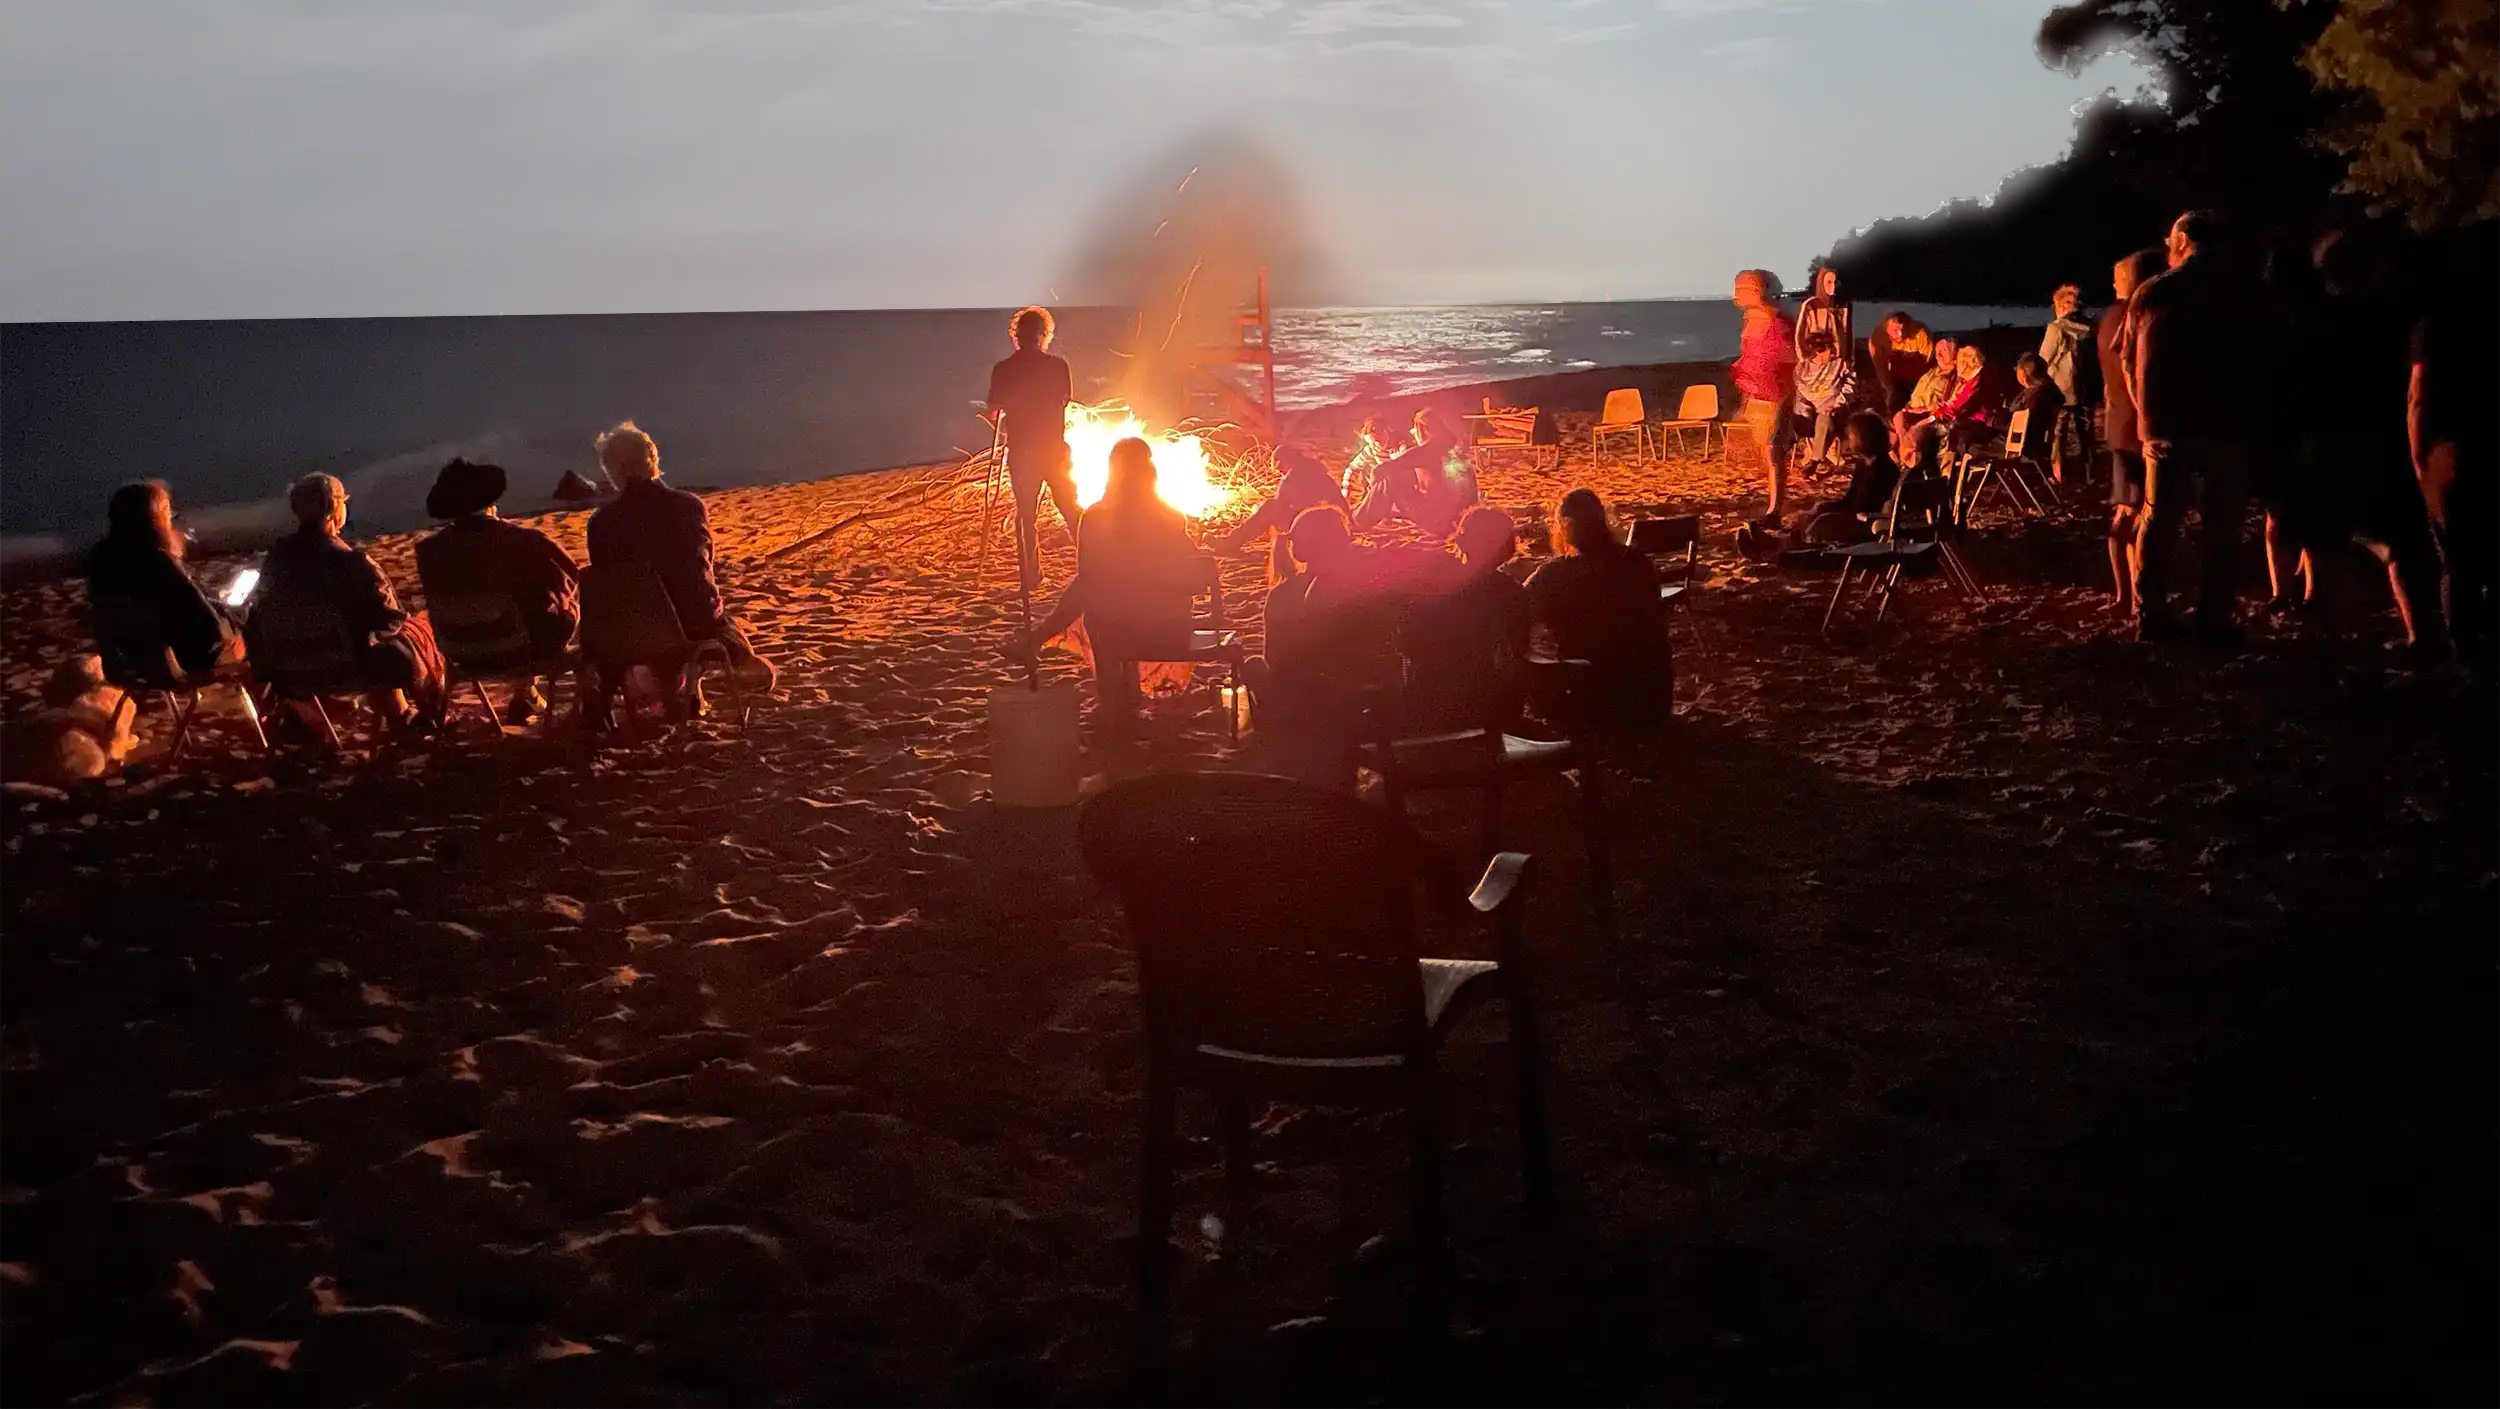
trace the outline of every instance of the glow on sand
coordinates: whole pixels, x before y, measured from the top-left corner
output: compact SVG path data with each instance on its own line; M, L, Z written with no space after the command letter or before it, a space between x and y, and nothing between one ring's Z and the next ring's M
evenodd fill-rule
M1158 496L1188 517L1202 518L1229 502L1235 491L1211 480L1207 453L1197 434L1149 433L1130 411L1118 407L1093 408L1071 402L1066 412L1066 437L1071 453L1071 471L1080 504L1090 507L1102 497L1107 483L1110 450L1119 440L1134 436L1148 441L1156 469Z

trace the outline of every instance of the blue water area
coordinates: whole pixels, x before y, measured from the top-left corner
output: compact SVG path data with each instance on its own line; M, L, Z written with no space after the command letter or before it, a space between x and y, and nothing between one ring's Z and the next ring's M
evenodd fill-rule
M25 324L0 329L0 535L81 538L97 530L104 496L131 478L165 478L195 517L270 499L295 475L322 469L349 482L357 526L376 531L417 525L435 468L455 453L493 460L513 471L515 503L539 502L567 468L595 476L591 435L627 417L653 432L677 483L722 486L811 478L940 459L987 438L974 413L991 362L1007 350L1007 309ZM1598 366L1723 359L1734 354L1739 317L1724 299L1279 311L1275 331L1280 403L1294 409ZM1134 316L1105 308L1062 311L1057 349L1074 363L1081 398L1109 395ZM2044 319L2044 310L1911 308L1935 326Z

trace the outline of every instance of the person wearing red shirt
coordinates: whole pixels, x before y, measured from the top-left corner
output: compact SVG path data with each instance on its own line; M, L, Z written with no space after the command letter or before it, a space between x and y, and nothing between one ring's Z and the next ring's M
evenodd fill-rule
M1768 488L1767 521L1775 528L1785 505L1786 469L1791 431L1785 411L1795 391L1796 341L1793 321L1772 301L1778 289L1775 277L1765 270L1747 270L1736 276L1731 297L1745 317L1740 352L1732 370L1737 389L1745 399L1743 414L1761 456Z

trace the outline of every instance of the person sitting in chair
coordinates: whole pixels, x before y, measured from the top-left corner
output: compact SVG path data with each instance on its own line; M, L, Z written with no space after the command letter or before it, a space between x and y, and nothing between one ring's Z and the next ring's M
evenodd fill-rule
M1527 590L1501 570L1516 554L1516 526L1506 510L1480 505L1463 515L1456 534L1457 561L1439 575L1443 579L1405 611L1395 642L1405 665L1399 724L1406 731L1515 726L1526 702L1531 610Z
M1264 606L1265 655L1243 663L1243 676L1258 699L1260 712L1289 755L1285 770L1319 786L1348 786L1352 782L1352 753L1371 692L1394 678L1396 660L1392 647L1401 612L1449 561L1439 554L1409 549L1369 548L1354 542L1345 514L1331 505L1305 510L1295 521L1288 545L1303 569L1271 589Z
M517 611L530 640L527 658L497 663L517 667L562 656L579 621L579 569L561 546L539 530L501 520L494 506L507 489L507 475L502 467L455 458L443 467L425 502L428 515L447 524L417 543L415 554L421 582L438 618L446 598L483 597L507 599ZM516 691L505 713L509 723L524 724L547 704L534 679Z
M727 614L716 580L707 512L701 498L663 483L656 442L629 420L601 433L595 440L602 468L618 495L614 501L592 513L585 536L592 569L638 564L652 570L667 591L686 638L694 641L717 640L725 647L744 687L769 693L778 677L774 667L755 653L739 625ZM706 711L698 672L682 671L674 686L684 714L699 716ZM597 727L607 711L596 705L586 717ZM619 683L602 677L602 691L612 691Z
M1934 356L1932 366L1918 378L1906 404L1894 416L1892 427L1896 444L1906 444L1916 427L1928 420L1951 398L1960 381L1959 343L1948 337L1938 337L1933 342Z
M2003 430L2013 389L2000 364L1992 363L1975 343L1961 347L1957 355L1958 381L1951 396L1936 411L1934 419L1949 427L1950 444L1961 450L1977 449Z
M1096 661L1099 698L1117 729L1133 724L1140 704L1135 666L1108 669L1113 662L1182 658L1193 624L1197 594L1212 576L1212 560L1190 540L1185 516L1160 498L1151 448L1145 440L1130 436L1112 446L1104 495L1084 516L1079 529L1077 575L1019 653L1027 656L1083 619Z
M2047 445L2066 403L2064 394L2051 378L2046 360L2036 353L2024 353L2015 362L2015 375L2018 389L2008 409L2008 414L2026 411L2031 413L2027 423L2027 435L2034 444Z
M1888 432L1880 415L1862 411L1851 417L1843 434L1850 477L1844 494L1813 506L1777 549L1776 555L1815 554L1824 545L1842 545L1865 541L1876 533L1874 521L1885 513L1904 471L1891 455ZM1775 555L1770 547L1757 545L1740 530L1738 548L1748 556L1764 560Z
M163 482L151 481L123 485L107 500L107 535L95 545L84 562L90 598L113 597L153 610L162 639L186 675L203 673L242 657L242 639L229 617L197 584L185 566L186 542L174 525L171 497ZM126 644L142 644L98 641L99 650L109 653Z
M1812 429L1807 455L1809 466L1828 460L1840 419L1855 390L1854 371L1840 344L1827 333L1813 332L1802 336L1803 359L1797 367L1795 409L1799 417L1811 419Z
M1617 541L1610 530L1606 508L1594 491L1581 487L1564 495L1556 511L1564 553L1539 568L1527 585L1535 620L1551 639L1556 656L1590 663L1589 697L1576 703L1581 716L1596 724L1654 724L1671 716L1673 707L1673 665L1656 570L1648 558Z
M333 476L315 472L294 482L287 500L300 525L266 554L244 631L256 672L281 671L287 659L307 646L327 646L322 629L333 624L354 663L341 687L361 691L386 722L400 729L424 729L440 722L445 702L445 666L425 617L404 612L386 575L368 554L342 540L349 498L344 485ZM281 675L272 681L284 695L292 683Z

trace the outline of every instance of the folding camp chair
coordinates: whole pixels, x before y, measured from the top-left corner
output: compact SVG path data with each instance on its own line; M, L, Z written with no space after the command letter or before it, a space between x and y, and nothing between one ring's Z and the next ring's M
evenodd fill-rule
M2016 511L2042 517L2057 500L2056 491L2045 472L2026 456L2031 412L2027 409L2012 413L2004 446L1999 456L1970 456L1963 478L1963 491L1955 513L1956 522L1966 522L1981 507L1990 488L1998 488Z
M1610 390L1606 395L1600 417L1591 427L1591 449L1593 454L1600 450L1606 438L1629 434L1634 440L1636 452L1645 459L1650 454L1651 444L1641 393L1638 388L1627 387Z
M1559 460L1559 446L1553 443L1550 426L1546 425L1540 407L1496 408L1486 397L1482 413L1468 414L1464 419L1471 423L1470 458L1479 471L1488 470L1500 455L1523 455L1533 468L1552 468Z
M1155 648L1119 649L1107 643L1102 634L1092 635L1097 681L1111 678L1111 673L1150 664L1186 664L1196 668L1214 665L1223 672L1218 697L1223 702L1228 744L1239 744L1240 711L1230 703L1241 688L1238 672L1244 656L1236 633L1224 628L1226 609L1219 567L1211 555L1203 557L1203 579L1196 585L1192 602L1204 601L1209 605L1195 620L1207 625L1191 627L1183 640Z
M501 720L483 686L490 681L530 689L538 678L579 669L579 653L567 648L547 657L536 657L526 622L517 604L504 593L461 594L436 592L428 586L428 616L447 665L446 698L455 703L464 684L490 726L500 732Z
M320 603L308 601L273 601L254 607L251 624L251 667L254 678L267 685L272 697L309 705L326 746L335 752L341 743L326 703L329 697L361 694L358 643L338 614Z
M1449 1311L1444 1236L1439 1045L1459 1017L1490 998L1505 1005L1518 1109L1521 1172L1530 1209L1549 1208L1553 1189L1522 907L1530 858L1513 852L1491 858L1471 894L1404 821L1348 797L1272 776L1185 772L1126 781L1088 802L1078 820L1087 869L1120 897L1136 945L1146 1047L1144 1121L1137 1256L1141 1359L1159 1362L1168 1343L1178 1095L1186 1087L1212 1092L1222 1119L1233 1230L1249 1216L1252 1101L1403 1109L1410 1140L1410 1211L1415 1243L1417 1329L1428 1345L1445 1335ZM1494 960L1425 958L1420 919L1438 912L1494 926Z
M1953 485L1942 477L1918 471L1905 471L1895 483L1878 536L1865 542L1836 547L1830 553L1840 561L1840 572L1821 630L1827 635L1854 573L1865 573L1869 594L1879 598L1876 619L1880 622L1905 572L1914 567L1924 570L1930 562L1960 596L1976 601L1983 593L1949 536L1947 517L1954 500Z
M1709 450L1712 429L1720 426L1718 389L1715 383L1702 382L1684 388L1675 418L1660 423L1656 428L1660 441L1660 451L1663 455L1663 438L1670 430L1676 433L1679 454L1684 452L1686 431L1697 430L1701 433L1701 451L1706 455Z
M641 562L593 564L583 571L580 653L585 665L585 701L606 701L613 692L608 686L639 665L668 676L683 668L697 671L714 664L727 683L742 731L748 720L749 704L725 642L717 638L691 639L686 635L672 599L655 571Z
M214 685L234 688L244 715L264 751L270 746L251 692L249 670L241 663L222 664L204 673L185 672L165 639L160 615L153 605L137 597L108 593L90 595L91 624L106 682L124 691L124 703L116 708L116 726L136 713L143 697L162 699L175 720L175 736L169 760L180 760L199 709L202 691Z

